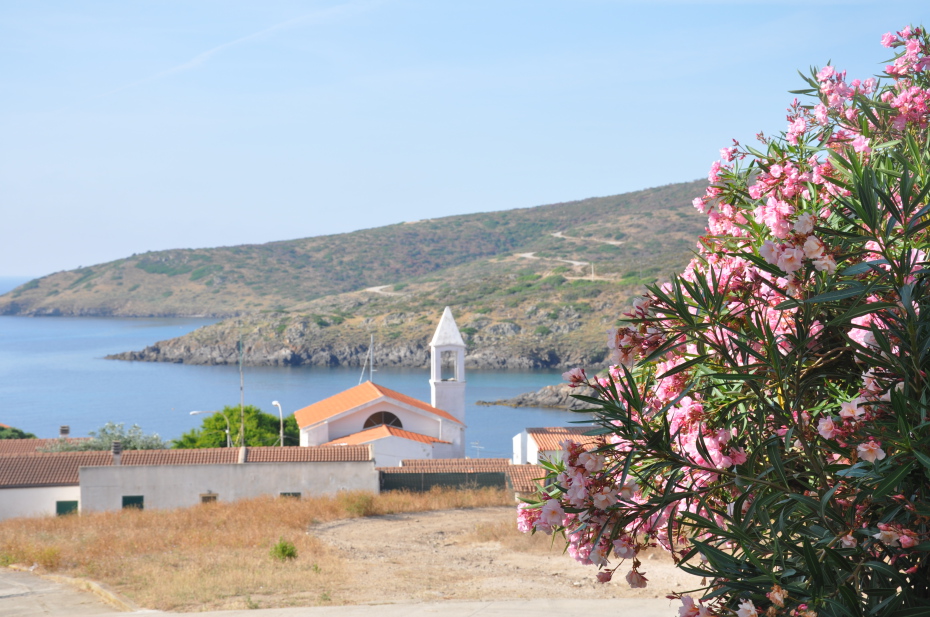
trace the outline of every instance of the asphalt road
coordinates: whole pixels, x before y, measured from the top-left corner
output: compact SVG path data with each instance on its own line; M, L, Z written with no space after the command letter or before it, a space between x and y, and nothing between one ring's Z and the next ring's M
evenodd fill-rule
M677 602L661 599L578 600L566 599L528 599L507 601L482 601L404 604L218 611L197 613L197 617L487 617L537 617L542 614L557 614L561 617L589 617L593 614L625 615L631 617L673 617L678 614ZM115 614L132 615L177 615L181 614L145 610L126 612L113 607L92 592L85 591L29 573L0 568L0 616L9 617L111 617Z

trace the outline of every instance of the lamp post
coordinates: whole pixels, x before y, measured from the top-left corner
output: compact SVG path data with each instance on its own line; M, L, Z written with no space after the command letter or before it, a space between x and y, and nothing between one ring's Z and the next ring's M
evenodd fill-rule
M218 411L192 411L188 413L191 415L210 414L219 413L223 417L226 422L227 426L226 431L226 437L227 447L231 447L231 439L230 435L231 431L231 426L228 418L224 412Z
M280 426L280 446L283 447L284 445L284 435L283 416L282 407L278 401L273 401L271 405L276 406L279 412Z

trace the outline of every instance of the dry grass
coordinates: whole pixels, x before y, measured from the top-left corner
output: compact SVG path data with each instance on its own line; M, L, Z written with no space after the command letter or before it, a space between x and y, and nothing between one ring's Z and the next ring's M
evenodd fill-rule
M163 610L186 611L320 604L329 603L331 590L344 585L353 575L338 554L313 536L311 526L315 523L362 516L513 504L512 493L497 489L465 490L436 490L425 493L388 492L380 495L358 492L304 499L265 498L166 511L128 510L75 516L13 519L0 523L0 566L12 563L37 564L44 570L103 582L143 607ZM270 550L281 538L296 545L298 558L282 562L271 557Z
M558 535L550 536L542 533L528 534L520 532L512 520L493 524L485 524L476 526L475 530L462 539L467 542L476 543L494 542L508 550L523 553L531 553L540 555L558 553L563 552L565 543L562 537Z

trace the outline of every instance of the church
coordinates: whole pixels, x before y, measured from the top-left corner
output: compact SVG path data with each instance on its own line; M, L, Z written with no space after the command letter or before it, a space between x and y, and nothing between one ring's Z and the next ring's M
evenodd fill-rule
M436 459L463 458L465 453L465 377L464 366L466 346L449 307L446 307L430 343L430 381L431 400L429 404L369 381L298 410L294 414L300 429L300 446L339 445L369 445L377 467L398 466L403 459Z

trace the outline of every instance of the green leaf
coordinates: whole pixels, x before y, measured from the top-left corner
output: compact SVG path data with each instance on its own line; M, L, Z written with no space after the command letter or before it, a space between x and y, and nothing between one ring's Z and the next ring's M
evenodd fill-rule
M883 481L878 484L871 494L872 499L876 500L883 497L898 485L898 484L911 470L914 465L915 461L911 461L906 464L895 468L893 472L886 477Z
M803 301L807 304L815 304L840 300L856 297L862 295L867 289L861 285L857 285L849 288L823 293Z

